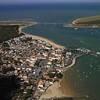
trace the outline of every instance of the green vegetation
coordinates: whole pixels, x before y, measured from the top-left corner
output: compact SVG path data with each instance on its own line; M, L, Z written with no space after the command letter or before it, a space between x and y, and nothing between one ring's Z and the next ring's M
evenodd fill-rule
M10 39L19 35L19 26L17 25L0 25L0 42L2 42Z
M0 21L0 42L2 42L10 39L18 36L21 35L21 29L25 27L37 24L36 22L31 22L33 21L29 22L31 21Z

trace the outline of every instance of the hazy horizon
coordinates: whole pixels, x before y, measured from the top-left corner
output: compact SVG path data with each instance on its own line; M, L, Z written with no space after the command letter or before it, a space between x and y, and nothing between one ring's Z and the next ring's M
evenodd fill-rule
M2 0L4 1L0 1L0 4L37 4L50 3L100 3L100 0Z

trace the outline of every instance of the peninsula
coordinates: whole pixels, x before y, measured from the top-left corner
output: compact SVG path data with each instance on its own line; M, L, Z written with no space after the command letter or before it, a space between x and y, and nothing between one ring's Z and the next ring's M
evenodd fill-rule
M32 25L38 24L36 22L26 21L12 21L8 20L10 21L0 21L0 42L2 42L10 39L16 37L20 36L22 33L21 31L23 27L24 28Z
M85 27L86 26L87 27L91 27L95 28L100 27L100 16L89 16L91 17L87 17L79 18L73 21L72 24L73 26L82 27L82 26Z
M48 88L54 84L55 82L59 82L62 79L64 70L67 70L75 64L76 58L82 55L89 55L93 54L95 55L99 55L100 53L93 52L90 50L83 48L75 48L77 49L66 48L62 46L58 45L53 42L49 40L38 36L30 35L26 33L21 30L23 28L22 26L26 27L26 23L25 25L21 25L17 24L17 29L16 27L16 23L14 27L11 23L9 24L5 23L7 24L1 24L2 28L0 28L0 36L4 30L5 28L5 34L7 34L7 35L1 37L2 40L0 44L0 99L3 100L47 100L49 99L47 98L41 98L42 94L46 92ZM4 37L8 37L8 33L9 34L12 33L12 29L13 30L13 34L19 34L17 37L12 35L10 35L5 41L5 38ZM73 97L63 97L67 100L73 100ZM53 100L59 100L58 98L54 98ZM50 98L49 100L52 100L50 96ZM28 26L30 25L29 23ZM19 30L20 28L20 32Z

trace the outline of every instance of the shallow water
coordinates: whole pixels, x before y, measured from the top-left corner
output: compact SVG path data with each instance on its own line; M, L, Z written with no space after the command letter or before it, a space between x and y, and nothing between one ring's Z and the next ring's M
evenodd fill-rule
M9 20L14 19L12 20L24 19L22 20L30 19L34 21L36 21L40 23L58 23L56 24L40 24L24 29L24 31L30 33L34 35L42 36L54 41L55 42L68 48L73 48L82 47L90 49L96 51L100 51L100 29L85 28L81 28L77 30L73 29L75 28L64 27L63 24L58 24L60 23L64 23L70 24L74 19L85 16L98 15L100 14L100 4L61 4L55 5L57 4L53 5L31 5L27 6L25 5L19 7L17 6L0 6L0 19L3 20ZM85 96L89 97L88 100L99 100L100 98L100 94L99 96L100 90L100 85L99 87L100 81L100 77L99 79L100 73L100 57L89 56L85 56L76 61L78 62L76 64L73 68L72 68L68 70L65 74L64 79L62 83L62 88L65 92L75 96Z

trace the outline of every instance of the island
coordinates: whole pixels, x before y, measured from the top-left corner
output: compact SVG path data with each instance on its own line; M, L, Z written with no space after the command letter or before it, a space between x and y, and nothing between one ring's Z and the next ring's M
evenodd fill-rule
M21 34L16 36L11 35L7 38L3 40L3 37L8 37L8 35L2 36L2 40L0 44L0 99L3 100L52 100L60 100L58 99L64 100L62 99L70 100L74 100L74 97L69 97L65 96L60 98L56 97L52 98L53 97L48 97L42 96L47 90L49 87L53 86L56 82L60 83L60 79L61 81L63 76L64 71L65 71L72 67L75 63L77 58L84 55L92 55L99 56L100 54L100 52L91 51L91 50L84 48L77 48L73 49L71 48L67 48L63 46L57 44L52 41L49 40L42 37L37 36L33 35L30 35L30 33L26 33L22 31L22 26L26 27L26 23L24 26L23 24L19 25L18 23L13 26L10 21L10 24L6 23L6 24L0 24L3 27L1 28L0 29L0 33L1 35L3 30L4 31L6 25L6 28L5 33L8 34L12 33L12 32L16 34ZM27 27L30 25L29 23Z
M72 22L72 25L78 27L91 27L96 28L100 27L100 16L89 16L91 17L87 17L79 18L77 19Z

